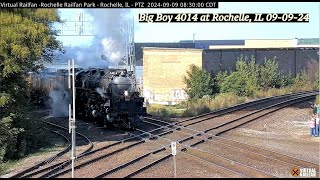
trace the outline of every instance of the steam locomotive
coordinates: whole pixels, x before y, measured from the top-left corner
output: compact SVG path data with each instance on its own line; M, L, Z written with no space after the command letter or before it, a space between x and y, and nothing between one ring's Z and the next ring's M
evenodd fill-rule
M83 119L89 119L90 121L94 121L100 125L107 126L107 127L114 126L121 128L132 129L138 127L141 121L142 117L147 115L145 106L143 106L144 98L140 97L140 93L135 88L135 81L132 72L125 69L101 69L93 68L95 69L79 70L75 75L76 99L76 115Z

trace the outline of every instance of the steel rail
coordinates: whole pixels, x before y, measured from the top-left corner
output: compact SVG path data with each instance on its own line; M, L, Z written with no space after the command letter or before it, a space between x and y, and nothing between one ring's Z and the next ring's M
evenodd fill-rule
M182 129L180 128L191 130L197 132L194 134L185 132L181 132L187 134L192 134L192 135L178 142L181 143L182 143L189 140L194 138L196 136L200 136L204 134L207 135L214 136L216 135L208 133L205 131L201 131L177 125L174 125L178 127L179 128L173 130ZM304 160L294 157L277 152L268 150L262 148L258 148L260 149L273 153L281 154L282 156L286 156L290 158L296 159L302 162L313 164L316 166L316 164L315 163ZM191 145L190 146L194 147L199 144L203 143L207 141L212 141L212 137L208 137L210 138L203 139ZM161 120L150 118L144 118L147 119L159 122L166 124L171 124L169 123ZM303 99L296 102L290 103L285 106L285 107L290 105L293 104L298 103L298 102L307 100L309 97L302 97ZM245 143L238 142L234 140L231 140L227 139L230 141L236 142L240 144L244 144L251 147L257 148L251 145L249 145ZM277 159L274 159L288 164L292 164L292 163ZM283 107L277 109L267 113L268 114L269 114L282 108L285 108ZM267 114L265 114L253 119L256 119L266 115ZM162 126L154 123L150 123L158 126ZM221 138L223 137L216 136L216 138ZM151 122L146 122L149 123ZM222 138L225 139L227 138ZM307 98L305 99L303 98ZM296 100L295 98L294 100ZM210 127L209 129L211 129Z

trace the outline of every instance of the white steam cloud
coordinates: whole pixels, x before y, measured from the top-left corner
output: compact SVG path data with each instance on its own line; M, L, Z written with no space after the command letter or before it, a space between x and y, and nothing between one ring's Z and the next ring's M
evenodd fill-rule
M51 116L56 117L67 117L69 114L69 108L68 110L69 102L69 94L61 84L57 84L49 94L51 101L50 105L51 107Z
M127 54L126 50L126 46L129 41L129 33L128 29L130 22L132 25L132 17L130 17L130 10L126 9L87 9L83 11L89 15L93 16L93 32L92 32L95 36L90 46L88 47L81 47L67 48L65 55L62 55L61 59L65 60L73 58L76 62L76 65L80 66L84 68L93 67L102 67L113 66L125 58ZM103 61L102 56L106 58Z
M102 96L100 97L106 98L106 97L102 88L96 88L96 92Z

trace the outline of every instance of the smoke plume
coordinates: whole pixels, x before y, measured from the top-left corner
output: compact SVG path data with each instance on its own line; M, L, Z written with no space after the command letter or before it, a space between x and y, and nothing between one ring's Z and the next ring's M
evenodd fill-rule
M65 117L69 116L69 108L68 110L69 102L69 94L61 84L57 84L52 90L49 94L51 101L50 106L51 104L51 116L56 117Z
M93 34L95 35L90 46L88 47L81 47L67 48L65 54L61 56L61 59L75 59L77 65L84 68L93 67L101 67L114 66L120 61L124 59L126 55L126 46L129 41L129 34L128 29L131 18L130 17L130 10L124 9L87 9L83 12L92 16L93 18Z
M106 97L102 88L96 88L96 92L102 96L100 97L106 98Z

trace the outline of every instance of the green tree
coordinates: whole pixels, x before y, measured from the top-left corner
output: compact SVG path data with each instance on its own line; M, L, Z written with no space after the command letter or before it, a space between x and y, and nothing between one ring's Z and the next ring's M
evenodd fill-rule
M225 80L226 82L226 80L229 75L230 74L226 71L219 71L217 75L216 74L215 79L217 86L218 92L222 91L221 90L222 84Z
M236 63L236 67L235 71L230 74L230 75L226 77L225 74L220 76L219 80L223 80L221 83L221 81L217 84L220 84L220 89L222 93L228 92L232 92L237 94L238 95L243 96L247 96L252 95L255 91L259 89L259 68L257 64L255 63L255 59L256 58L252 57L250 62L247 57L243 58L242 54L238 59Z
M278 65L277 60L275 57L272 59L268 59L268 60L265 58L264 64L260 65L259 70L260 74L259 75L259 84L261 87L261 88L265 90L269 88L274 88L276 85L276 83L278 75Z
M293 81L292 74L290 73L286 75L286 74L281 73L277 73L276 83L275 84L275 88L283 88L288 86L292 86L293 85Z
M51 61L56 50L61 50L61 44L56 40L55 36L57 32L52 28L54 23L59 22L60 20L56 9L41 9L12 8L8 9L1 9L0 14L0 85L0 136L0 161L4 156L8 158L18 157L24 151L22 154L27 153L29 147L23 148L25 146L34 146L42 138L38 139L32 138L40 135L38 127L31 122L30 111L30 104L28 104L28 86L24 78L26 73L30 71L35 71L41 67L42 62Z
M298 87L302 87L308 84L310 84L310 82L307 71L304 69L303 68L300 72L300 73L297 74L296 78L294 78L294 85Z
M236 94L240 96L244 96L247 95L247 81L244 80L244 77L239 77L242 75L241 73L236 71L236 72L231 73L223 82L221 82L220 92L224 93L229 92L235 93Z
M185 90L188 95L191 99L197 98L201 98L206 95L213 95L215 92L215 84L210 74L208 73L204 70L192 64L187 72L187 76L184 76L184 83L186 84L186 88Z

